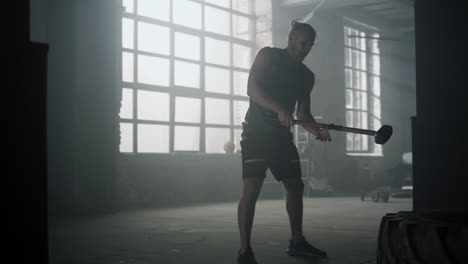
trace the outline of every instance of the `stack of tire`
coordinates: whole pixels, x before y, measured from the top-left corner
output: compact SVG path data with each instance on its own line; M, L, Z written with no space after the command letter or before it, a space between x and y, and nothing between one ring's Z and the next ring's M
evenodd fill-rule
M380 226L377 251L377 264L420 264L433 263L442 264L457 264L468 263L468 217L464 216L444 215L418 215L413 212L401 211L397 213L389 213L383 217Z

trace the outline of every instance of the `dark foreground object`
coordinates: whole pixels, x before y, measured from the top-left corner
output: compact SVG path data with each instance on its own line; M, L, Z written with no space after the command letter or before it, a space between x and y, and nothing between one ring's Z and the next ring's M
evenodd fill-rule
M410 212L401 211L397 213L390 213L384 216L381 221L378 239L377 256L377 263L382 264L393 263L398 264L402 263L409 264L424 264L428 263L449 264L468 263L468 221L467 216L453 215L445 215L437 214L437 216L425 215L423 216Z

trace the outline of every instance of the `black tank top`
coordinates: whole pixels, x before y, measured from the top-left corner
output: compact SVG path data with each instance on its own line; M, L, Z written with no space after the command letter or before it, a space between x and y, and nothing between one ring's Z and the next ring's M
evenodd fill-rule
M304 95L304 79L307 75L308 68L303 63L291 63L288 57L287 50L283 49L266 47L262 52L270 52L272 59L272 64L260 65L254 64L258 86L274 100L280 104L291 113L293 113L297 102L300 96ZM243 125L244 136L252 136L256 135L263 136L285 136L292 139L292 132L286 127L281 125L277 113L256 103L251 98L248 110L245 117L245 121Z

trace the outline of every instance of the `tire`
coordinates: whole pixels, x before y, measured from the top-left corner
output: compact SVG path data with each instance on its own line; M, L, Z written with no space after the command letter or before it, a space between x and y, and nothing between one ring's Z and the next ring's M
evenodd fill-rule
M383 217L380 225L377 246L376 259L378 264L427 264L438 263L451 264L468 263L468 254L466 254L466 248L468 248L468 228L467 221L460 221L458 216L447 216L442 214L431 216L426 216L418 215L413 212L405 212L403 211L396 214L388 214Z

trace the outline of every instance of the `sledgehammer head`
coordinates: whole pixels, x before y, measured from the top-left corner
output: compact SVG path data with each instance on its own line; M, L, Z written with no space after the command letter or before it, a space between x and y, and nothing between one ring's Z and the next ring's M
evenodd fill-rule
M385 125L378 130L375 136L375 142L376 144L380 144L382 145L386 143L392 135L393 130L392 127L393 126Z

